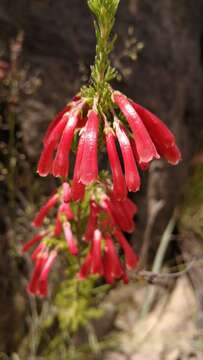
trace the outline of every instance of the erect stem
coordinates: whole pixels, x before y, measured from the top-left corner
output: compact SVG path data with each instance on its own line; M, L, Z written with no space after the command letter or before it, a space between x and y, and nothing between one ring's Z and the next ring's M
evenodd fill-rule
M116 38L115 36L111 38L111 34L115 21L115 17L118 7L120 0L88 0L88 4L90 9L93 13L95 17L95 23L94 21L96 36L96 42L97 40L96 49L95 64L91 68L91 83L90 87L86 88L86 93L89 98L97 96L100 108L107 107L107 98L109 98L109 82L116 77L117 74L116 71L110 64L109 56L113 48Z

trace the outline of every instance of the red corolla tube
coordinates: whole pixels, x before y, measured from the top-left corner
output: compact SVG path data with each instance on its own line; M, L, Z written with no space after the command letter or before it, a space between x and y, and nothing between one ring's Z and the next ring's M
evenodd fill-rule
M148 164L153 158L158 159L160 158L159 154L157 153L156 148L147 130L140 117L126 96L117 91L113 93L113 99L114 103L118 106L128 122L133 134L136 146L138 156L139 160L139 164Z
M119 121L115 121L115 127L116 133L121 150L124 162L125 174L126 183L129 191L137 192L140 188L140 177L137 168L135 160L130 143L130 141L125 131L124 127L119 124Z
M85 129L84 135L84 139L83 152L80 168L80 181L85 185L87 185L93 182L97 179L98 175L98 149L97 151L98 143L99 121L99 117L96 111L92 110L88 112L88 118Z
M125 179L120 162L120 161L116 147L115 138L115 136L112 129L106 129L105 134L106 143L107 151L111 169L113 180L113 190L115 198L119 200L125 199L127 195L127 191Z

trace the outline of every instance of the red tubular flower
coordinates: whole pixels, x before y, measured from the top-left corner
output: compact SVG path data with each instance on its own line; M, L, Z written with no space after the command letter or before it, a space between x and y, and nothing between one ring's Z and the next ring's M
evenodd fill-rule
M27 252L30 248L41 241L48 233L48 231L45 232L45 231L41 233L36 235L30 240L25 244L24 245L22 250L23 252Z
M78 274L78 278L82 280L83 279L85 279L88 275L92 274L96 274L103 275L103 267L101 249L101 243L102 237L101 233L97 228L94 232L91 248L85 259L85 260Z
M138 257L132 248L129 244L124 236L121 232L120 230L116 229L114 233L114 237L115 236L122 247L125 254L125 257L126 265L128 269L132 269L136 267L138 263Z
M80 182L80 169L82 158L84 145L85 135L85 128L84 128L81 134L78 145L76 158L75 162L73 178L72 185L72 198L74 201L81 200L83 199L85 191L85 185Z
M78 113L79 112L74 109L73 109L70 114L69 118L58 146L56 155L53 163L52 174L56 177L60 177L65 178L68 176L69 168L69 154L70 152L73 139L79 116L78 117Z
M68 112L70 110L71 106L69 105L67 106L65 106L56 116L51 122L47 129L47 130L43 139L43 141L44 145L45 145L52 131L58 124L61 120L64 114Z
M104 274L105 280L106 278L107 283L111 284L113 283L115 279L120 279L123 275L123 270L115 248L112 240L110 236L106 236L105 241L105 246L103 260Z
M97 112L93 110L91 110L88 114L88 118L85 129L84 138L83 152L81 161L80 172L80 181L85 185L87 185L91 183L97 179L98 175L98 169L97 148L98 142L99 122L99 118Z
M41 253L42 255L46 248L46 245L44 243L40 243L33 252L31 256L31 258L34 262L37 261L38 257L41 257Z
M72 200L74 201L78 201L83 199L85 194L85 185L78 181L74 180L72 184Z
M86 279L89 275L90 274L92 258L92 254L91 250L90 250L87 255L82 266L81 267L79 273L78 272L77 277L81 280L82 280Z
M110 208L113 216L117 225L118 226L119 226L121 230L125 232L132 233L134 230L135 226L133 220L131 216L128 216L128 213L127 213L122 205L122 202L121 202L111 199L111 201L109 203Z
M87 118L85 117L80 116L79 119L77 126L78 129L81 129L85 127L87 120Z
M63 200L65 203L69 203L71 200L71 189L70 185L66 182L64 182L62 186L63 190Z
M59 122L54 128L47 139L40 157L38 164L37 171L39 175L44 177L48 175L48 174L52 172L53 155L65 127L69 117L69 112L68 112L64 114L62 118Z
M74 96L71 102L64 107L55 117L51 122L47 130L43 139L43 143L46 144L46 142L50 135L53 129L56 127L63 117L63 115L71 110L71 108L72 108L78 104L81 99L80 97L76 96Z
M55 261L57 256L57 252L56 250L52 250L49 255L42 269L40 277L39 276L38 291L39 295L43 297L47 296L48 290L48 276L51 269Z
M27 290L30 294L36 294L38 289L39 277L40 279L41 272L46 262L48 256L47 253L44 253L41 257L36 260L35 268L34 268L31 279L28 285Z
M59 212L60 214L64 214L65 215L67 220L73 220L74 218L74 214L69 204L65 203L62 203L59 208Z
M88 220L87 225L84 236L84 240L87 241L91 241L93 238L95 228L96 230L97 224L97 219L98 213L99 211L98 206L94 201L90 201L90 214Z
M33 226L38 227L40 227L42 224L45 218L49 212L55 205L57 202L59 198L59 195L57 194L53 194L48 201L43 205L33 221Z
M175 137L165 124L154 114L140 105L134 102L132 102L133 107L137 112L141 118L147 129L160 155L166 158L171 164L176 165L181 159L181 155L180 151L176 145Z
M127 195L127 190L125 180L117 151L115 141L115 137L112 131L112 129L106 129L105 134L106 144L109 161L113 178L113 188L114 196L119 200L120 200L124 199Z
M93 240L92 245L92 260L91 273L94 274L98 274L103 275L103 267L102 260L101 247L102 235L100 230L96 229L94 232Z
M121 202L120 203L127 215L130 219L133 219L134 215L138 212L138 208L136 204L128 198L127 198Z
M62 231L62 222L60 218L60 214L58 211L57 216L55 222L54 232L54 236L58 237L59 236L61 235Z
M64 177L68 171L68 167L69 163L65 163L64 157L65 157L64 151L65 152L69 153L75 128L80 117L79 115L81 110L84 105L84 101L78 100L80 101L74 101L67 106L53 121L48 129L44 139L44 148L41 154L40 159L38 165L38 170L39 175L43 176L47 176L49 173L53 173L54 176L60 176ZM54 153L56 149L58 150L55 159L53 163Z
M73 235L70 224L67 222L63 224L63 226L65 238L67 242L68 248L71 254L75 256L78 254L78 249L76 244L76 240Z
M142 170L145 171L149 169L150 163L141 163L140 165L139 161L139 157L137 151L136 145L134 140L132 137L130 140L131 147L133 151L134 157L137 163Z
M135 192L139 190L140 186L140 179L136 164L131 147L130 142L123 127L122 128L117 120L115 123L116 134L120 145L123 158L124 162L126 183L129 191L133 191Z
M113 101L120 109L128 122L133 134L135 142L140 165L147 164L154 158L158 159L159 156L146 128L138 114L126 96L117 91L113 93Z
M160 155L164 157L170 164L174 165L178 164L182 157L181 158L181 153L179 148L178 148L176 144L174 144L169 147L168 147L164 144L159 143L159 145L157 142L157 150L159 151Z
M170 164L176 165L181 159L181 155L180 151L176 145L176 141L174 136L172 132L168 128L156 115L152 113L148 110L135 102L131 102L134 108L137 112L141 118L151 137L160 155L167 159Z
M103 258L103 266L104 276L106 283L112 285L114 283L115 279L115 278L111 269L111 260L106 252L105 251Z
M101 205L101 206L104 211L108 217L107 220L107 225L110 226L111 229L114 229L116 226L117 225L112 213L112 210L110 205L110 201L109 197L106 197L102 200Z
M63 225L62 224L62 216L64 215L67 221L68 220L73 220L74 218L74 214L69 204L67 203L62 203L59 208L57 214L55 223L54 234L56 236L60 236L61 234Z

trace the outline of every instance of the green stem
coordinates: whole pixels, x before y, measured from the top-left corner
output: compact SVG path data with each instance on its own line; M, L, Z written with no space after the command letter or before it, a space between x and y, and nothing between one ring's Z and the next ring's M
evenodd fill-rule
M104 110L109 108L110 91L109 84L117 75L116 71L111 65L109 58L109 56L113 49L116 38L117 36L111 37L112 30L115 22L115 18L118 7L120 0L88 0L88 4L90 9L93 13L95 17L95 22L96 42L97 40L96 49L95 64L91 68L91 81L89 87L84 88L83 95L90 100L91 104L93 101L93 97L97 96L100 110Z

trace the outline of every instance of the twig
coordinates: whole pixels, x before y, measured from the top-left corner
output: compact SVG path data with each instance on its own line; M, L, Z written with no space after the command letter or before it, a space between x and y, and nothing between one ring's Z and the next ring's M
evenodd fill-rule
M135 273L131 274L129 274L130 279L133 280L141 281L143 280L149 283L150 284L163 286L167 286L168 284L168 280L173 279L175 279L186 274L193 268L199 266L199 262L203 262L203 259L194 259L189 263L184 263L179 266L186 266L183 270L175 272L169 272L159 273L151 271L141 270Z

